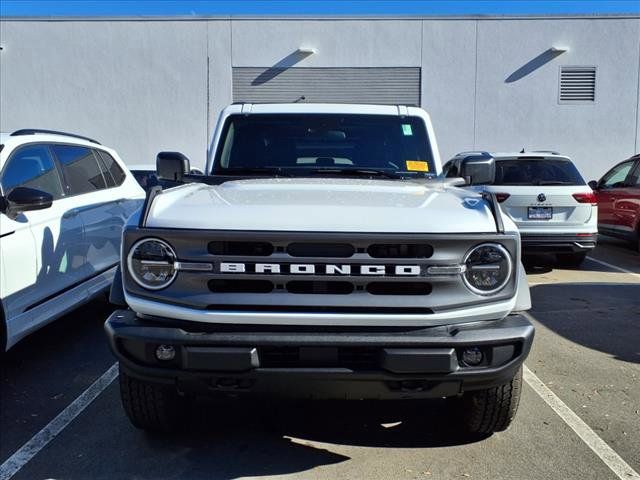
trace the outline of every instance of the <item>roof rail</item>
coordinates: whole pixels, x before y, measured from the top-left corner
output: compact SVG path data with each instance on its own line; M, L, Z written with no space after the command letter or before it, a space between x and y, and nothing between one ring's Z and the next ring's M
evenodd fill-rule
M20 129L10 134L10 136L18 136L40 134L47 134L58 135L76 138L84 140L100 145L99 142L91 138L71 133L64 132L51 130L41 129Z
M463 156L478 155L487 156L491 156L490 152L484 151L464 151L458 153L453 156L456 157Z

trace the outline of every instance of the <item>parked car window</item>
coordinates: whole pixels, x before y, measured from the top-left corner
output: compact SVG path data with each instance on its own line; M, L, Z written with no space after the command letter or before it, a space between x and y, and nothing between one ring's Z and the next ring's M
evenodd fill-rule
M627 181L628 186L633 187L640 187L640 161L636 166L635 170L633 172L629 177Z
M97 151L116 186L120 186L124 181L126 177L125 173L115 160L110 154L106 152L101 150L97 150Z
M100 168L98 162L91 149L83 146L61 145L54 145L53 148L55 154L62 166L63 171L69 190L69 194L79 194L91 192L107 188L106 181Z
M457 162L453 160L448 161L443 168L443 170L444 176L450 178L457 177L459 176L458 167L458 162Z
M37 189L48 193L52 195L54 199L59 198L63 195L63 187L48 146L44 144L35 144L23 147L19 149L12 155L3 171L1 181L3 191L6 195L13 189L17 187L25 187Z
M113 178L107 168L98 152L99 151L94 150L94 154L98 163L100 169L106 182L107 188L115 187L115 182Z
M496 174L494 184L499 185L585 185L585 182L576 168L569 160L553 159L514 159L512 160L503 160L496 162Z
M628 161L620 164L611 169L603 178L600 183L599 188L617 188L625 186L625 180L634 164L634 161Z

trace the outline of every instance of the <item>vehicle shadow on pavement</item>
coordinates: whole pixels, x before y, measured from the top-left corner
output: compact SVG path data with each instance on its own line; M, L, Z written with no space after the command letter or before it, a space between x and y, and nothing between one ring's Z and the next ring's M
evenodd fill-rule
M103 325L105 319L114 308L102 298L98 298L46 326L25 338L0 358L0 458L6 458L79 395L115 361L104 338Z
M180 478L198 479L203 478L230 479L248 476L282 475L310 470L317 467L350 461L350 457L341 452L344 446L391 448L434 448L453 445L462 445L483 440L487 436L471 436L454 433L453 422L444 401L293 401L250 399L222 400L200 399L193 406L181 432L177 434L154 435L137 432L132 433L143 438L148 454L155 458L151 470L138 470L135 478L155 478L161 472L179 472Z
M556 283L554 284L540 284L531 287L531 291L533 308L531 312L535 319L551 330L565 338L580 345L609 354L619 360L640 364L640 351L638 340L640 333L640 283Z

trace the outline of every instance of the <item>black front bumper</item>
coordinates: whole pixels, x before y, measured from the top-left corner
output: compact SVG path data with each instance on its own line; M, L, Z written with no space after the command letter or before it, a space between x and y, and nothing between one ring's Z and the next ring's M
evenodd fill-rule
M522 232L521 237L522 250L524 254L533 253L548 253L552 254L565 253L578 253L591 251L597 244L597 234L579 235L556 234L552 235L529 235Z
M105 329L113 351L127 373L142 380L173 385L182 393L236 395L244 393L270 394L282 396L316 398L377 398L384 399L445 397L507 383L524 361L530 350L534 335L533 325L522 315L511 315L501 320L430 328L302 327L200 325L189 322L177 322L162 318L139 318L131 310L118 310L106 320ZM462 362L462 351L468 347L478 347L483 354L480 366L469 367ZM156 360L156 350L159 345L172 345L176 353L174 360Z

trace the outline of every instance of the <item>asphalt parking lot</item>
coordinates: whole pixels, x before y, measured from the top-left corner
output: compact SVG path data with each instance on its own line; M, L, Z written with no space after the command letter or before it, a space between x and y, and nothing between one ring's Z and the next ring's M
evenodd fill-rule
M0 479L7 478L7 460L21 448L20 467L11 479L133 479L341 478L405 479L468 478L491 479L633 479L640 470L640 257L623 242L605 237L579 270L549 269L540 258L527 263L534 305L531 314L537 329L533 350L526 363L524 391L516 421L508 431L488 437L472 438L454 435L444 402L379 402L200 402L192 412L185 432L174 436L150 436L130 426L120 405L117 382L104 375L114 363L101 327L112 307L98 300L55 322L19 344L2 359L0 411ZM97 395L74 419L68 415L59 432L45 428L100 377L105 388L94 390Z

